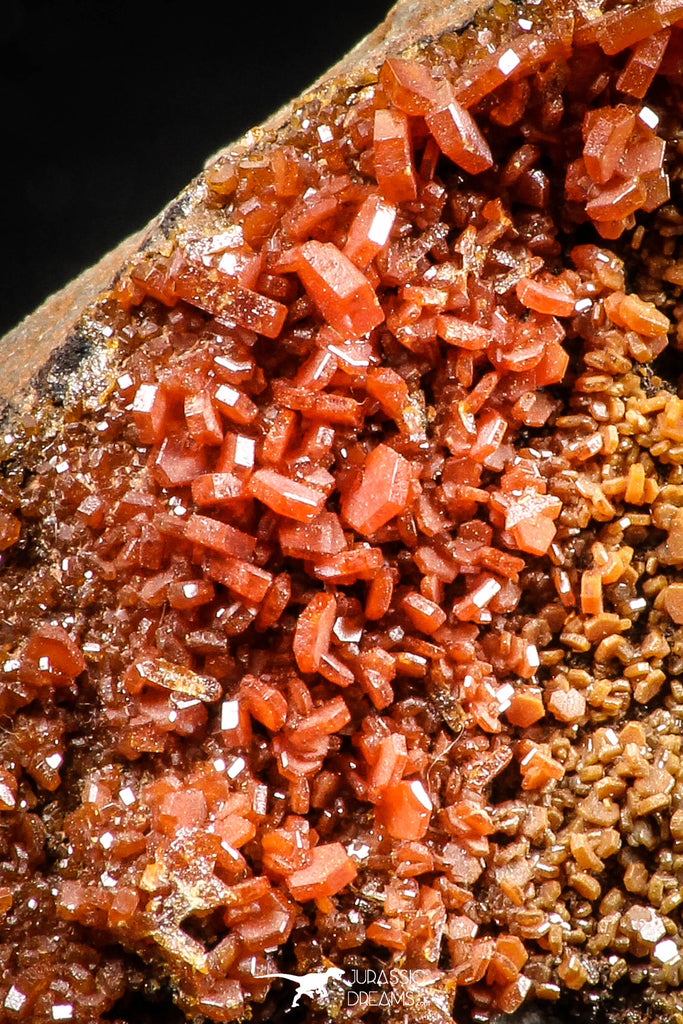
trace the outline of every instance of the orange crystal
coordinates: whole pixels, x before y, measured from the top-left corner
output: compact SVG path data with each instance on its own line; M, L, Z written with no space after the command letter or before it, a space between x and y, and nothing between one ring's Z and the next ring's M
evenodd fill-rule
M603 184L611 179L617 168L619 161L634 130L636 124L635 113L623 104L615 107L603 108L589 112L583 124L584 142L583 155L588 173L595 182Z
M377 817L394 839L405 840L421 840L427 832L431 819L432 803L421 782L413 780L404 779L399 782L386 788L377 807Z
M298 618L293 643L293 651L300 671L311 673L319 670L323 656L328 652L331 636L337 612L336 600L332 594L319 593L312 598Z
M427 67L416 61L390 57L384 63L380 71L380 80L393 106L406 114L418 116L427 114L436 97L436 84Z
M344 338L360 337L383 321L384 314L371 284L358 268L332 242L320 242L311 240L288 252L286 258L286 266L297 272L304 286L327 322Z
M365 269L372 260L383 248L387 243L396 217L396 206L377 195L371 195L360 206L349 229L343 253L361 269Z
M437 95L425 119L428 127L443 153L470 174L479 174L492 166L493 160L489 146L469 112L460 105L450 84L445 82L439 86Z
M378 110L375 115L374 130L374 159L377 181L383 196L389 201L396 204L415 199L417 195L417 188L413 163L411 135L407 116L397 111L385 110Z
M292 895L299 901L304 901L333 895L341 890L355 878L357 872L356 867L340 843L333 843L315 847L310 854L310 863L305 867L288 875L287 884Z
M325 493L311 486L289 478L273 470L262 469L251 475L247 491L277 513L300 522L309 522L319 514L325 502Z
M365 462L362 479L359 486L342 500L342 514L346 521L358 532L367 536L372 534L385 525L407 506L412 476L410 463L396 451L384 444L380 444L370 453Z
M634 47L628 60L616 83L619 90L641 100L646 94L661 63L670 38L670 30L666 29L644 39Z

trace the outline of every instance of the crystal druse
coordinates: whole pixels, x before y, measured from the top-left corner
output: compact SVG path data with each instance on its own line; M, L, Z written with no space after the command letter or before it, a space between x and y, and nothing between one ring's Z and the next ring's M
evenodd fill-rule
M600 1005L607 1021L636 1000L640 1019L682 1020L683 784L683 407L679 379L683 328L680 185L683 130L683 1L655 0L628 5L498 4L468 28L385 58L378 71L304 101L280 131L216 159L201 177L195 211L133 257L85 317L110 349L113 373L61 395L59 414L15 415L4 432L0 507L0 1020L133 1021L131 996L172 998L188 1021L272 1020L292 1002L291 978L339 969L307 992L309 1021L389 1020L397 1005L409 1024L485 1020L527 1004Z

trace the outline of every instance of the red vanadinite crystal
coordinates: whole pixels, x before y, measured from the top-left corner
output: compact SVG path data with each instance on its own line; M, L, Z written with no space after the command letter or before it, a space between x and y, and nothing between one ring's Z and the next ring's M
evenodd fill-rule
M438 92L425 119L428 127L436 140L442 152L458 165L471 174L478 174L492 166L493 160L489 146L470 114L459 103L449 82L439 84Z
M635 128L635 112L623 105L612 108L605 108L589 112L584 121L583 129L584 137L584 147L583 152L586 169L595 183L607 183L616 171L620 159Z
M379 186L384 197L391 202L398 203L415 199L417 195L417 187L413 163L411 133L408 119L406 115L396 111L386 110L377 110L373 130L375 172Z
M331 242L310 241L288 252L282 268L296 271L307 291L327 322L343 337L353 338L361 336L382 322L384 314L371 284L358 268Z
M671 35L670 30L666 29L645 39L634 47L626 64L616 83L619 90L641 100L645 96L663 59Z
M388 58L380 70L379 79L392 105L406 114L418 116L427 114L435 100L437 85L428 68L416 61L397 58Z
M378 818L394 839L415 840L423 838L429 827L432 805L422 783L418 780L402 780L384 790L378 809Z
M320 593L313 597L299 617L293 641L293 651L300 671L310 673L320 670L321 661L328 651L337 612L336 600L332 594Z
M251 475L248 486L249 493L257 498L274 511L286 517L301 522L308 522L314 519L321 510L325 502L325 492L316 488L290 479L272 470L262 469Z
M365 462L362 479L359 486L343 499L342 513L346 521L358 532L367 536L375 532L404 510L408 503L411 485L411 467L409 462L401 455L386 445L380 444L370 453Z
M396 207L379 196L371 195L360 206L350 227L343 253L354 263L364 270L372 260L384 247L389 239L396 215Z
M357 871L354 864L340 843L317 846L311 852L308 866L292 873L288 878L288 887L293 896L300 901L335 895L355 878Z

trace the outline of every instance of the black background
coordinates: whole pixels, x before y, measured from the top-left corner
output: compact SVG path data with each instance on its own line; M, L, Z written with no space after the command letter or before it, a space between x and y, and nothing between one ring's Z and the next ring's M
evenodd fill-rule
M303 90L384 17L392 0L293 0L272 4L149 0L102 2L95 0L0 0L0 336L53 292L96 261L129 233L145 225L201 168L207 158Z

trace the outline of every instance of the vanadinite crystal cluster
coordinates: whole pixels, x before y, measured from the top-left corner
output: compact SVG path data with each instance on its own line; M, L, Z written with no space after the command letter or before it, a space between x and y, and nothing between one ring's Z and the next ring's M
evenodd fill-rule
M165 236L141 250L75 331L91 366L78 387L46 369L44 407L5 428L0 514L0 1020L33 1022L177 1020L481 1022L534 1003L597 1020L681 1020L683 861L683 400L679 395L682 304L683 1L656 0L613 8L501 4L469 28L385 61L376 75L345 81L300 105L287 127L215 160L196 185L193 201L164 220ZM321 975L302 993L293 1015L294 977Z

